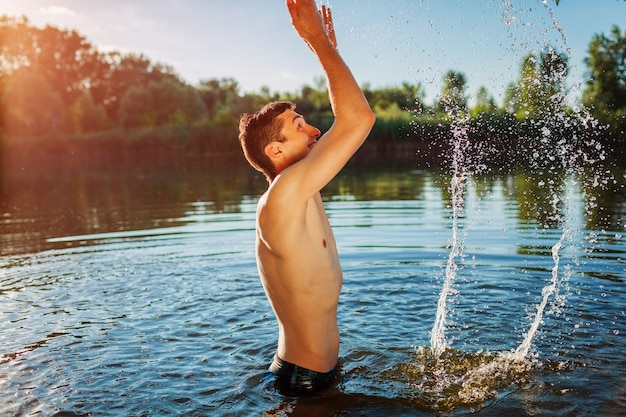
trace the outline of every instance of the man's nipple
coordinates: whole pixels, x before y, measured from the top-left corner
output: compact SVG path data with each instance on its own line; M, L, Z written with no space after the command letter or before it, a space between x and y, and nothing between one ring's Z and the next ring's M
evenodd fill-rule
M327 243L326 239L323 239L322 244L323 242L323 247L326 248L327 248Z

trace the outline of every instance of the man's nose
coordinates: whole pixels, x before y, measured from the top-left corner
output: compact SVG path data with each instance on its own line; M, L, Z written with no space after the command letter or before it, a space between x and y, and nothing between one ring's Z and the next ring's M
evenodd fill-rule
M321 135L321 131L315 127L309 125L309 136L317 139Z

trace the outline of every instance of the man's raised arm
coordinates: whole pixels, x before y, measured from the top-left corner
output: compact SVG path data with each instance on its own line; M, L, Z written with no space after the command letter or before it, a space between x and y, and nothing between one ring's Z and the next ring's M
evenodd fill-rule
M330 102L335 118L333 125L312 150L303 165L308 172L309 186L317 187L318 191L334 177L361 145L372 128L375 118L359 86L348 67L337 51L334 31L330 9L323 6L321 14L317 9L314 0L286 0L294 27L318 58L327 78Z

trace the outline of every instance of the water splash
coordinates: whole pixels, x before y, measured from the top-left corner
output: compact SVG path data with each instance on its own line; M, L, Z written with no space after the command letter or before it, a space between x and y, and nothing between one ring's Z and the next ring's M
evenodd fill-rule
M514 383L520 384L531 380L535 362L531 360L515 361L496 353L484 352L470 353L452 349L447 349L438 356L429 348L423 347L418 349L415 359L412 363L400 364L391 369L386 370L384 374L388 379L404 382L412 389L412 401L419 407L430 411L449 412L459 407L468 407L475 411L485 406L486 402L495 398L499 392Z
M567 221L568 202L562 198L565 186L559 178L577 176L588 182L581 187L583 194L599 185L599 178L607 174L598 170L600 163L606 159L606 152L597 139L597 122L586 109L574 104L570 107L572 111L566 111L567 98L573 92L566 88L565 82L570 64L571 49L568 44L567 37L546 0L541 0L549 20L544 21L547 27L530 34L526 30L527 24L522 17L532 9L517 8L512 0L501 3L501 13L504 24L512 31L521 30L525 32L514 37L524 43L519 47L526 50L540 50L545 64L552 69L544 75L546 84L556 88L547 90L541 115L528 120L523 132L519 133L516 157L518 161L543 178L539 182L540 188L545 190L545 197L551 199L552 210L548 213L536 213L542 228L558 228L563 233L552 248L553 267L551 280L542 291L542 301L536 308L535 322L524 336L524 341L517 351L518 360L526 356L543 318L543 312L550 297L556 293L571 273L567 268L559 275L559 254L574 233L564 226ZM461 257L467 228L463 228L463 236L459 236L459 219L463 218L463 196L467 179L481 169L477 163L486 153L484 149L474 149L468 138L470 119L457 109L445 109L452 120L451 131L453 137L451 190L452 222L451 246L446 265L444 280L437 304L437 312L430 339L432 351L437 356L450 347L445 335L449 298L457 293L453 284L460 267L458 262ZM549 31L556 31L567 57L564 61L560 55L545 39ZM528 207L528 211L538 211L540 207ZM593 206L593 196L585 200ZM526 204L534 204L530 199ZM586 207L587 214L592 210Z
M437 310L434 324L431 334L431 348L436 356L440 356L448 346L445 335L447 309L447 300L455 291L453 286L458 268L457 261L462 255L465 237L467 233L467 228L463 228L463 232L459 238L460 221L464 213L464 205L465 183L468 175L465 157L469 142L468 137L468 125L466 120L456 118L452 125L453 158L452 163L452 174L450 185L452 216L452 235L450 243L450 251L446 265L444 280L437 304Z
M561 256L568 243L572 241L574 232L565 225L566 220L572 216L570 212L562 217L562 232L558 241L551 247L552 265L550 282L542 289L540 302L535 306L535 314L519 346L509 351L492 352L488 351L472 353L464 352L452 348L445 342L445 313L439 324L444 326L438 334L442 339L436 341L428 348L422 347L418 348L415 363L399 365L399 370L421 394L421 399L431 410L450 411L461 406L474 409L483 407L485 402L495 398L501 390L514 384L519 385L531 380L533 371L541 364L537 354L531 354L532 343L538 332L548 305L558 306L563 304L565 300L558 292L567 283L573 271L569 266L561 267ZM552 204L556 207L561 199L555 195ZM452 274L444 283L450 285L454 278ZM455 262L451 271L457 271Z
M568 42L565 32L562 28L555 15L553 10L548 4L547 0L542 0L542 3L546 9L551 19L553 27L558 31L561 36L563 45L565 46L566 50L568 56L571 56L571 49Z
M505 354L502 356L515 361L520 361L527 357L533 339L543 319L543 314L546 307L551 296L555 295L562 283L567 281L571 273L571 268L565 268L563 275L559 275L560 252L566 240L571 240L571 232L566 228L561 235L559 241L552 247L551 252L554 265L552 269L550 283L543 288L542 293L542 299L536 308L536 313L534 319L521 344L514 351L509 354Z
M565 84L571 51L567 43L567 38L547 3L543 0L553 28L558 31L568 58L563 64L558 53L549 45L541 45L543 56L555 69L546 81L552 85L563 86L563 90L545 97L546 108L541 118L530 119L527 133L523 134L519 155L534 172L547 176L539 185L544 188L551 203L551 212L538 215L541 227L561 230L558 240L551 248L552 267L549 281L543 288L530 323L517 347L508 351L489 353L480 352L471 354L452 349L445 336L449 299L458 293L454 286L462 257L468 227L461 228L460 220L464 218L464 197L466 180L480 169L472 160L474 151L468 139L469 120L458 112L447 112L452 118L452 177L450 183L452 215L452 233L450 249L446 265L444 280L437 304L436 318L431 332L430 347L418 349L415 363L401 365L401 371L428 401L431 409L449 411L459 406L482 407L484 402L495 397L499 391L513 384L524 383L539 364L537 354L532 352L533 343L543 322L548 306L562 307L566 297L561 294L562 288L566 286L573 271L570 264L563 265L562 254L571 243L576 232L567 226L568 220L573 217L572 208L565 197L567 185L557 178L591 177L593 183L581 189L595 188L602 173L598 172L596 164L605 160L605 150L594 137L593 129L598 128L597 122L584 108L574 105L569 113L564 111L568 94ZM507 26L513 25L518 19L512 15L513 3L507 2L502 15Z

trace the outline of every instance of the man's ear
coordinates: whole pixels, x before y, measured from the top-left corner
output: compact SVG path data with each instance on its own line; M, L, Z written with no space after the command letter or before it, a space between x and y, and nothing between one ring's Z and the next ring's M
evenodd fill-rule
M265 154L272 160L276 160L275 159L280 157L282 153L282 150L279 142L274 141L267 144L264 149Z

